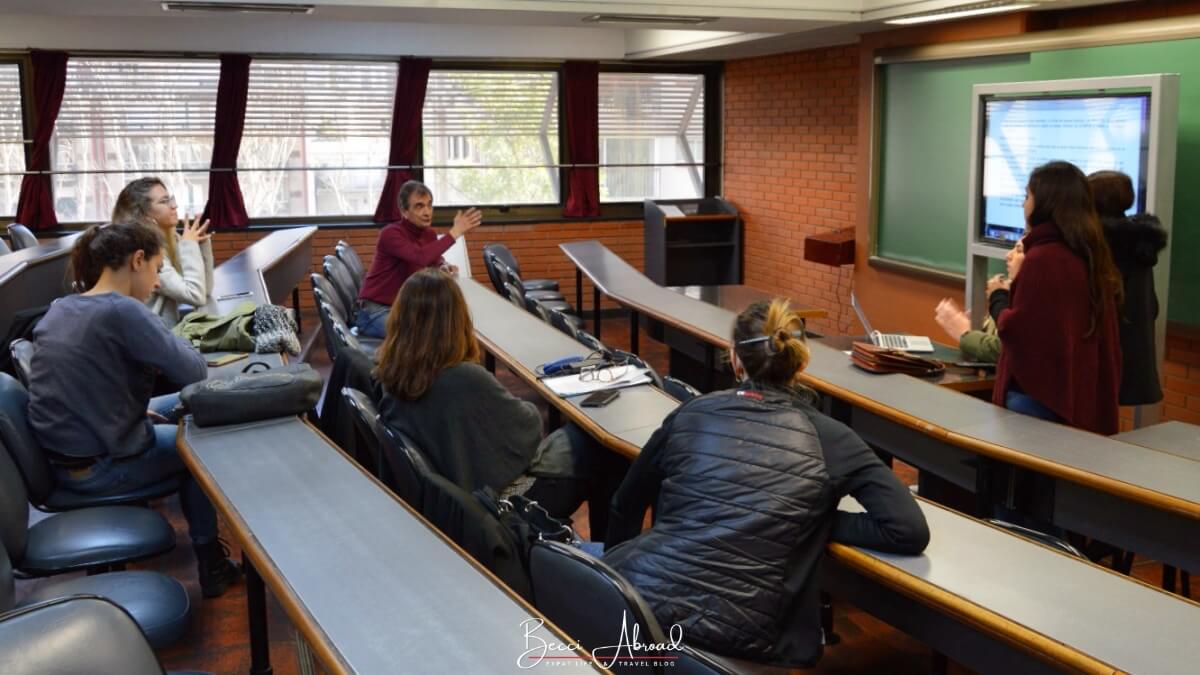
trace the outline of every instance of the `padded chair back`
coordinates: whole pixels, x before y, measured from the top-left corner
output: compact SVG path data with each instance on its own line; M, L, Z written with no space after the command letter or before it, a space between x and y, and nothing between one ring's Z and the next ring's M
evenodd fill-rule
M23 386L28 387L32 361L35 348L35 344L27 339L19 338L11 343L9 348L14 370L18 378Z
M378 477L382 478L382 463L380 455L382 445L386 440L378 418L378 412L374 403L366 393L350 387L344 387L341 391L344 400L353 413L355 425L365 443L370 466L365 467Z
M361 289L362 284L366 272L365 267L363 262L352 245L340 239L335 247L335 256L346 265L356 286L356 289Z
M501 243L495 243L485 246L485 251L490 250L497 262L510 269L517 275L520 276L520 269L515 257L507 247L507 246Z
M550 324L552 320L551 314L551 310L547 309L543 304L535 299L527 298L527 305L532 307L533 313L543 320L545 323Z
M491 247L496 245L490 244L483 248L482 256L489 279L497 292L501 295L506 297L507 293L503 286L505 282L505 274L503 270L503 264L497 259L495 254Z
M4 255L8 254L12 252L12 248L2 239L0 239L0 255Z
M140 628L125 610L108 600L96 595L74 595L27 606L0 616L0 671L8 675L34 675L88 673L120 673L124 675L163 675L163 670Z
M8 233L12 242L12 249L15 251L37 246L39 242L35 235L24 225L13 223L8 226Z
M334 256L326 255L323 259L323 269L325 277L329 280L335 289L344 307L353 308L357 302L358 288L354 282L349 270L343 262Z
M337 340L341 347L362 350L361 344L355 335L353 335L345 323L335 318L332 320L332 326Z
M380 450L382 462L381 480L400 498L419 512L422 507L423 490L428 476L436 472L415 443L405 435L387 426L382 420L378 420L378 428L382 434L380 441Z
M1086 556L1075 547L1066 541L1058 537L998 519L990 519L985 522L1018 536L1036 542L1077 558L1086 559Z
M331 282L323 276L318 274L312 273L310 277L314 294L321 293L325 301L330 304L340 318L347 323L351 322L353 318L350 313L352 306L347 306L343 304L340 294Z
M504 289L502 294L514 305L524 310L528 309L523 295L519 289L511 284L506 283L501 287Z
M579 329L573 324L567 320L566 316L563 312L556 310L550 311L550 324L555 328L566 334L574 339L578 340Z
M541 541L533 545L530 554L530 576L533 582L534 604L549 619L591 652L595 648L621 644L620 638L622 627L637 624L641 643L666 643L667 639L648 605L633 586L616 571L602 561L572 546L556 542ZM646 673L643 661L642 667L622 667L618 662L609 668L615 672ZM601 651L596 653L602 665L608 666L613 655ZM639 654L635 652L634 656L670 656L662 653Z
M28 426L27 413L29 398L25 387L13 377L0 372L0 440L19 472L18 478L23 477L28 494L22 497L39 506L45 504L55 486L49 462L44 450L37 442Z
M529 576L524 566L514 534L483 506L477 498L438 473L430 473L425 476L421 502L421 511L424 517L477 561L498 577L516 593L527 599L531 597Z
M682 403L687 401L700 395L700 392L689 384L677 378L670 376L662 376L662 389L666 393Z
M5 562L19 568L26 551L29 517L29 505L28 494L19 472L11 457L9 452L0 451L0 553L6 551ZM5 608L0 604L0 612ZM0 579L1 586L4 579Z
M577 330L575 339L591 351L603 352L608 350L600 340L591 334L582 330Z

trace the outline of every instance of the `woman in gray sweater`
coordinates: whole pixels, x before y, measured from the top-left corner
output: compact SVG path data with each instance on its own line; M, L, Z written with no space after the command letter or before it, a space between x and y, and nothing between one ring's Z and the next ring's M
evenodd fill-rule
M624 459L602 448L574 425L567 425L543 438L541 415L534 404L511 395L498 380L478 363L480 354L468 309L455 279L441 270L427 269L413 275L404 283L389 314L385 340L378 351L379 364L375 373L385 393L380 406L382 421L413 439L439 473L469 492L487 486L503 496L519 493L542 504L553 516L569 517L587 498L592 539L600 540L605 534L609 501L627 466Z

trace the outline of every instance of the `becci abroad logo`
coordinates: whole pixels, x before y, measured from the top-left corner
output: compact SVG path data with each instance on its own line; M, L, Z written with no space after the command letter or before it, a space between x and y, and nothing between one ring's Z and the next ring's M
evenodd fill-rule
M526 650L517 658L517 666L522 669L530 669L544 664L548 666L587 665L593 662L605 668L611 668L617 664L623 667L652 666L673 667L683 643L683 628L677 624L672 625L667 636L668 641L661 643L645 643L640 640L640 625L628 621L627 612L623 611L621 629L617 644L595 648L590 651L578 643L550 642L536 633L544 627L544 620L540 618L530 618L521 623Z

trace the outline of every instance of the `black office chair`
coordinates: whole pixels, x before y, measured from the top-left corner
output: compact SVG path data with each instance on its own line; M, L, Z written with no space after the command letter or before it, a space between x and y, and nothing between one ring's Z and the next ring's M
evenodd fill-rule
M365 277L366 271L364 264L352 245L340 239L335 246L335 256L344 263L349 271L357 289L361 289L362 283Z
M641 643L663 644L669 641L649 606L629 581L604 562L572 546L556 542L540 541L530 551L530 575L533 585L534 605L550 620L588 650L619 644L622 630L627 623L638 626ZM636 667L624 666L619 662L608 667L616 673L666 672L663 668L648 660L635 660ZM673 654L634 650L633 655L639 657L667 657ZM608 666L612 656L602 650L596 653L602 665Z
M422 452L410 438L386 425L382 420L377 417L377 426L373 427L381 433L379 446L382 463L381 479L391 491L416 510L421 511L425 481L428 475L436 471Z
M11 343L9 349L14 371L22 385L28 387L29 377L35 346L33 342L20 338Z
M604 352L608 350L598 338L581 329L576 332L575 339L583 345L590 351L597 352Z
M334 256L326 255L323 259L323 273L337 292L343 306L349 309L356 306L358 291L358 287L355 283L349 270L343 262Z
M347 348L356 349L374 358L376 352L381 345L383 341L375 338L361 337L354 334L346 324L338 318L332 315L332 311L327 304L322 304L318 310L325 314L321 317L328 320L332 328L337 344Z
M515 535L473 495L438 473L428 472L423 477L421 507L421 514L450 539L501 580L515 593L526 599L531 598L529 576L525 568Z
M37 246L39 243L37 237L24 225L13 223L8 226L8 232L12 245L12 249L16 251Z
M510 250L504 244L494 243L483 246L483 253L484 261L494 285L497 285L497 291L501 292L497 282L502 282L503 278L497 279L492 277L494 263L498 263L504 267L512 269L520 276L520 270L519 265ZM557 281L546 279L530 279L525 281L525 287L527 291L559 291L559 285ZM497 271L504 268L497 267Z
M584 323L583 319L576 315L552 309L550 322L552 326L573 338L578 339L578 333L583 327Z
M529 311L529 306L526 302L519 288L511 284L505 283L502 287L503 291L502 296L508 299L515 306L523 310Z
M551 311L542 302L535 300L528 300L527 307L531 308L532 313L542 319L544 323L551 324Z
M662 390L666 393L682 403L687 401L701 394L698 390L682 380L671 376L662 376Z
M172 477L149 486L130 490L113 495L101 496L73 492L57 484L45 451L36 441L28 425L27 414L29 399L26 389L15 378L0 372L0 440L19 469L31 503L44 511L63 511L95 506L125 504L142 504L152 499L176 493L182 484L183 476Z
M101 571L171 551L175 545L174 529L160 514L148 508L129 506L99 506L54 514L29 526L29 496L20 474L9 453L0 450L0 539L5 544L14 567L27 576L51 576L78 571Z
M1071 556L1086 560L1086 556L1074 546L1062 539L1055 536L998 519L988 519L987 523L1020 537L1049 547Z
M335 291L330 287L327 294L321 287L314 283L312 287L314 302L318 309L318 315L321 325L322 337L326 351L331 363L337 360L336 337L330 317L339 316L338 306L340 302ZM313 274L313 278L320 278L322 282L329 283L323 277Z
M175 543L174 531L161 515L148 509L133 507L100 507L55 515L29 528L27 496L8 454L0 451L0 588L11 588L13 567L29 575L45 575L78 570L96 571L171 550ZM190 605L188 594L180 582L159 573L139 570L95 574L40 584L24 601L24 605L76 594L94 594L104 596L130 611L152 645L160 648L178 640L187 627ZM0 605L0 611L8 610L11 606Z
M0 671L8 675L32 675L90 673L133 675L164 675L164 671L145 636L129 612L110 600L95 594L56 598L0 614ZM166 675L206 675L194 671L189 673L173 672Z
M343 399L352 412L360 442L355 444L355 449L362 447L366 451L357 458L360 464L375 476L383 480L383 461L381 457L381 445L386 440L378 418L378 412L374 403L368 395L352 387L342 387L341 394Z
M321 293L325 301L329 303L339 317L348 324L353 323L355 318L353 314L354 310L354 306L346 306L343 302L340 294L331 282L323 276L312 272L310 279L314 294Z
M510 285L520 289L520 295L528 301L536 300L544 303L549 307L570 313L574 311L570 304L566 302L562 294L556 291L544 290L531 290L526 286L518 273L511 268L503 267L501 271L505 281L506 289Z

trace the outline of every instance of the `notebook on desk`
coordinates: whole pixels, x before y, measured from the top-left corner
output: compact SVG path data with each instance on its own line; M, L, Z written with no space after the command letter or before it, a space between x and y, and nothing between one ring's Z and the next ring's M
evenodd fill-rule
M850 296L850 302L860 322L864 327L872 344L881 347L903 351L912 352L931 353L935 351L930 338L923 336L913 336L898 334L884 334L872 329L871 325L856 298L852 290Z

